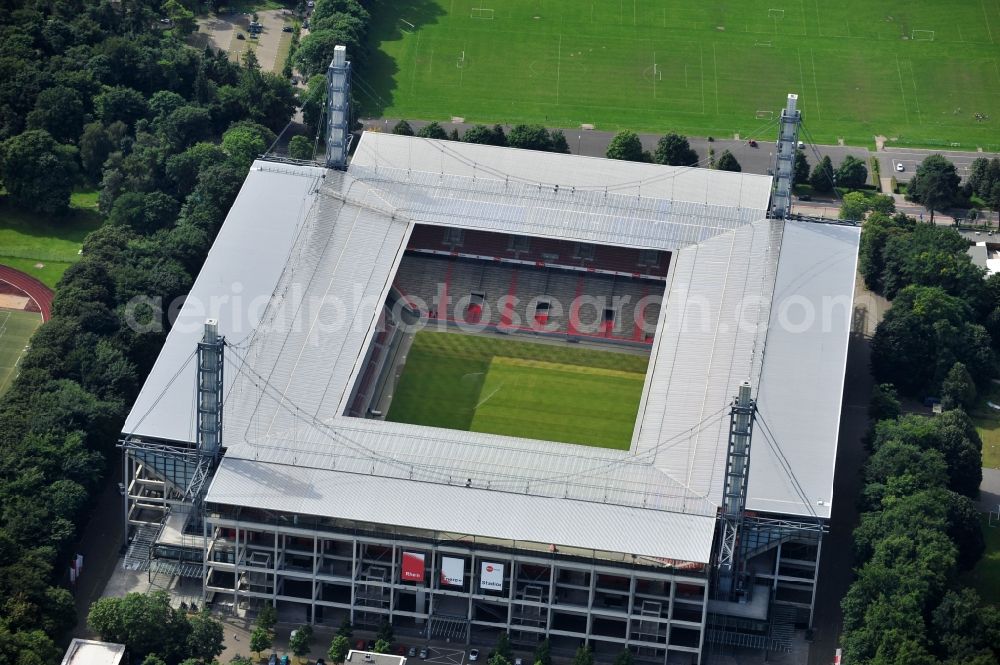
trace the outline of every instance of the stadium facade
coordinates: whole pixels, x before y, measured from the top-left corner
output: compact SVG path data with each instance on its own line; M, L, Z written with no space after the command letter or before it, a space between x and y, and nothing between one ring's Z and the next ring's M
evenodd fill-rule
M371 626L388 619L398 634L489 646L503 630L525 649L548 637L557 653L588 643L603 662L627 647L644 662L706 663L715 645L784 651L793 629L811 626L823 533L830 517L844 373L852 316L859 228L768 217L772 177L643 164L365 132L345 171L261 160L253 165L124 427L125 515L133 534L125 565L200 578L207 601L243 614L270 602L290 621ZM456 326L455 316L468 311L468 286L424 307L411 304L399 286L406 256L441 261L445 284L458 284L447 266L491 266L490 270L546 270L571 284L601 278L644 281L659 298L652 333L613 335L607 325L590 339L571 322L550 332L515 328L502 316L482 322L487 333L565 343L634 345L650 357L630 448L618 450L389 422L381 409L413 320ZM747 434L734 415L734 396L749 381L756 411L734 571L720 576L723 507L734 436ZM523 295L536 297L523 317L538 322L537 298L554 280ZM574 247L526 257L534 243Z

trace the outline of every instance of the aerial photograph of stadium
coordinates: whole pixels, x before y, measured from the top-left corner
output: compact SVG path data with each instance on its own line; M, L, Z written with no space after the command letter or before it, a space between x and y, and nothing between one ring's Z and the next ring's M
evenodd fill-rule
M650 0L245 0L238 2L11 0L0 12L0 250L0 665L435 665L879 665L1000 663L1000 130L1000 1L918 0L908 3Z

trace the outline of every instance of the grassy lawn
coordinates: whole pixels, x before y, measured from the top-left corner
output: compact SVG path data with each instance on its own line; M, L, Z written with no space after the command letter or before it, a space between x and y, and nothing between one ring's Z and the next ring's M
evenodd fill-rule
M644 356L460 334L424 331L416 335L387 417L390 421L621 449L629 448L648 361Z
M972 571L968 573L963 581L976 589L985 601L995 604L1000 603L1000 526L990 527L986 516L982 515L982 526L986 542L986 549L983 557Z
M993 390L988 394L980 397L975 407L971 408L969 412L983 442L983 466L990 468L1000 468L1000 410L992 409L987 405L987 401L991 401L995 404L1000 404L1000 385L993 385Z
M275 63L272 69L273 72L279 74L281 73L288 58L292 41L292 37L293 33L289 33L281 32L279 39L278 48Z
M371 51L358 75L373 89L357 93L367 112L413 119L447 120L454 115L481 122L535 122L570 128L585 122L610 131L621 127L658 132L674 129L695 135L775 137L772 113L784 106L787 93L797 93L806 128L815 140L830 144L841 138L852 144L872 144L875 133L888 136L891 144L1000 149L1000 5L972 1L914 0L903 5L854 1L833 3L750 0L736 3L694 3L687 0L635 0L631 2L542 0L380 0L372 10Z
M6 310L0 310L0 396L6 391L16 374L16 367L26 344L33 333L42 324L41 315L37 313Z
M72 195L70 212L63 218L47 218L13 207L4 196L0 196L0 263L23 271L37 278L51 288L55 286L65 270L79 259L79 253L84 237L102 223L97 208L97 192L79 192Z

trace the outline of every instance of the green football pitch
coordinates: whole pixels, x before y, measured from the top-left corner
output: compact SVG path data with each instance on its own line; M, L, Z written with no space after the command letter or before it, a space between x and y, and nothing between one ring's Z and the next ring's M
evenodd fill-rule
M591 124L603 130L681 131L698 136L771 138L776 135L772 115L784 105L787 93L798 93L806 129L816 142L871 144L876 134L903 144L997 150L1000 145L1000 2L996 0L913 0L897 3L850 0L832 3L815 0L743 0L723 3L682 0L382 0L373 9L370 51L358 71L355 95L370 115L444 121L456 116L471 122L534 122L562 128Z
M390 421L628 450L631 440L648 362L647 356L452 333L423 331L416 334L386 418Z
M0 396L6 391L16 374L17 364L32 334L42 323L40 314L29 312L6 310L0 309Z

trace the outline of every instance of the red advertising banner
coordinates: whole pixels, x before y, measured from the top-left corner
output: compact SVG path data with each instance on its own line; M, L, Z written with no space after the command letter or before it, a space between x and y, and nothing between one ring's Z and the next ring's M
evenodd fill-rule
M401 581L408 581L423 582L425 579L425 557L423 553L404 552L402 554L402 562Z

